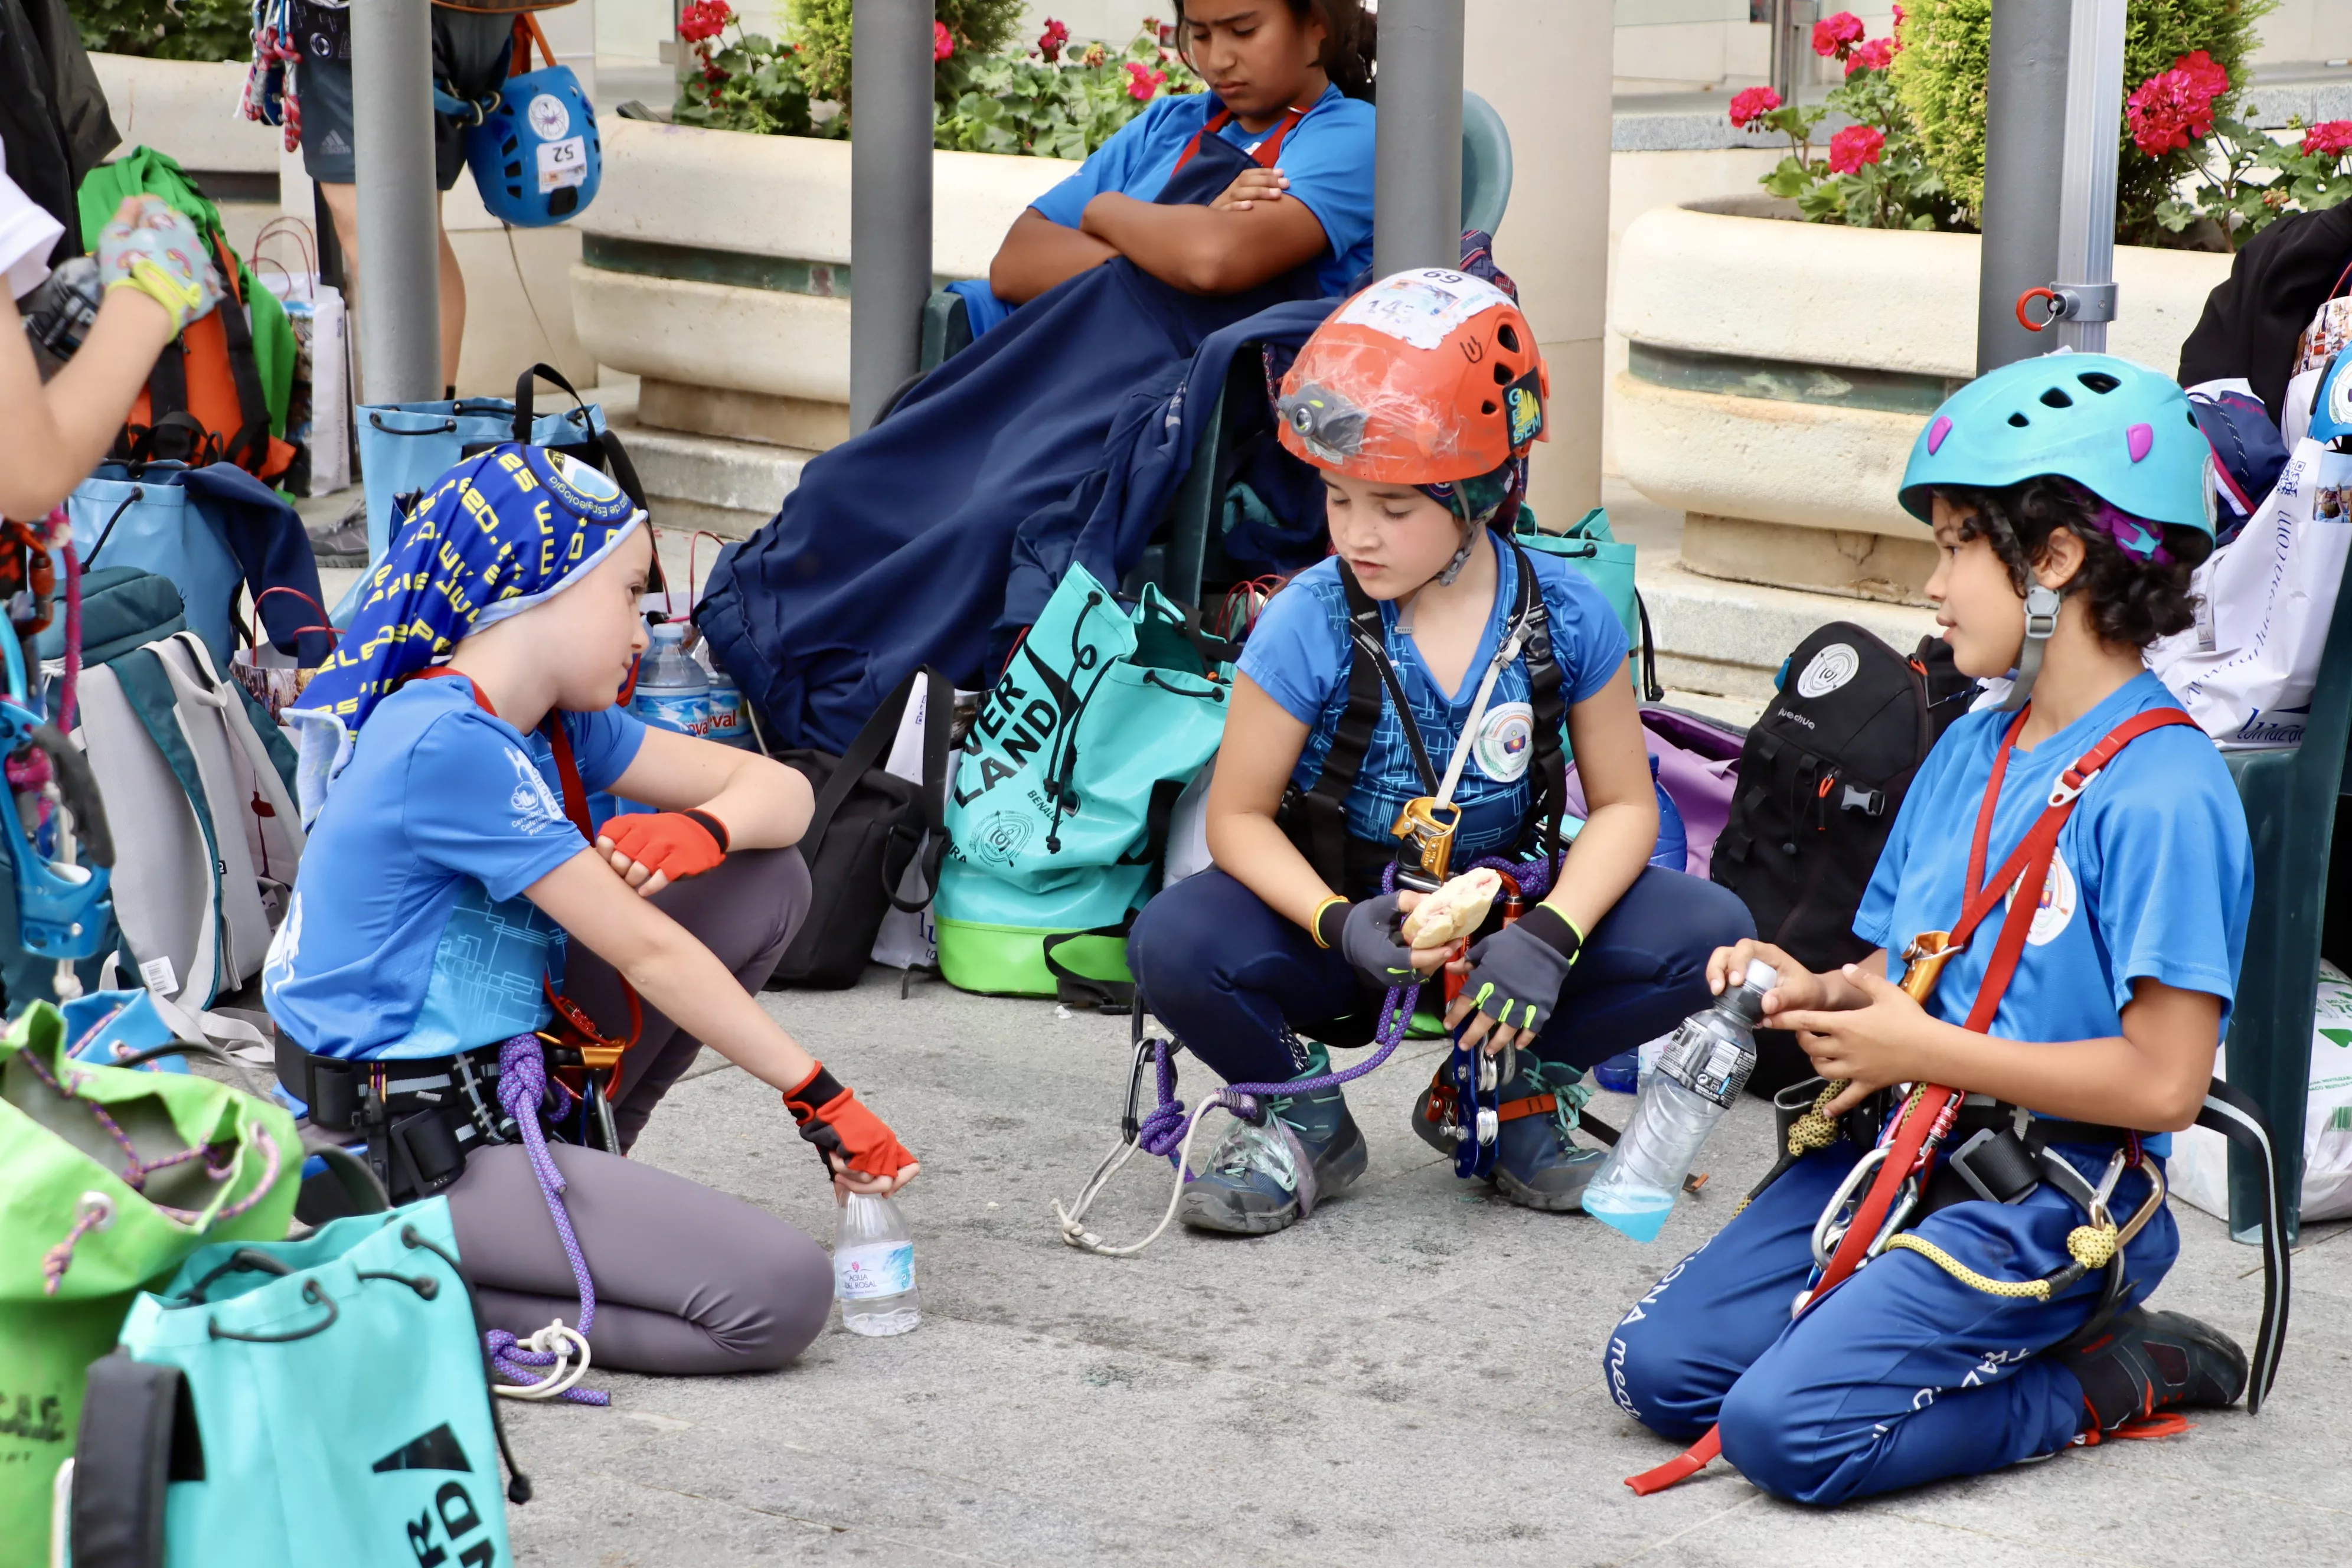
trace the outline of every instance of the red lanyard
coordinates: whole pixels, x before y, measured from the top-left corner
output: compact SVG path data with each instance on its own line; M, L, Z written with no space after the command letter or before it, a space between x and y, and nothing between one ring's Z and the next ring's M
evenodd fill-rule
M565 816L584 837L593 843L595 837L585 791L566 728L558 710L551 710L539 731L549 742L556 764ZM422 669L407 679L464 678L474 701L482 711L493 718L500 717L475 680L446 666Z
M1249 155L1260 167L1273 167L1285 137L1312 109L1294 106L1287 109L1280 121ZM1217 133L1234 119L1232 111L1221 107L1190 140L1180 155L1173 170L1180 173L1196 154L1204 136Z

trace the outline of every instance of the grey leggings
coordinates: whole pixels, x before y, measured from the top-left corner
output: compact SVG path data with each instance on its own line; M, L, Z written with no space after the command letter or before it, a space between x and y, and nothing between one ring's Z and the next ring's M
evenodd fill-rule
M595 1364L653 1373L706 1373L773 1369L795 1356L824 1326L832 1294L831 1265L824 1249L795 1227L753 1205L667 1172L590 1149L552 1146L567 1184L565 1205L597 1293L590 1340ZM474 1152L462 1177L446 1191L461 1255L474 1279L487 1325L526 1336L558 1318L577 1323L575 1281L524 1149L511 1144ZM665 889L652 901L703 941L749 990L762 983L809 910L810 878L798 850L741 851L710 872ZM626 1054L615 1119L625 1149L697 1055L701 1044L648 1005L638 1041ZM626 1030L626 1001L612 967L574 945L564 987L607 1034ZM794 1128L777 1106L779 1152L799 1155Z

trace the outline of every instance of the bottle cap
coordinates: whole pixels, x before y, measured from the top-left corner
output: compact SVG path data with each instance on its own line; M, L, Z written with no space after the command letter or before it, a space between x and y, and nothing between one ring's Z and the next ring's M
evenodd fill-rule
M1768 993L1777 985L1780 978L1776 970L1760 960L1750 960L1743 984L1759 993Z

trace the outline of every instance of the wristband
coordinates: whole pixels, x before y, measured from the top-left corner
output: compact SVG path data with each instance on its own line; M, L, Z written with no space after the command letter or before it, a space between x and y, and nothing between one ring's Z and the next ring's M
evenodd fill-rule
M1579 955L1584 942L1583 936L1570 921L1548 904L1539 904L1522 915L1516 924L1529 934L1540 940L1572 963Z
M1349 900L1342 895L1334 894L1328 897L1317 906L1308 923L1308 930L1318 948L1328 950L1335 946L1350 906Z
M711 814L700 808L688 808L678 814L696 822L710 834L722 856L730 852L731 846L730 836L724 823Z

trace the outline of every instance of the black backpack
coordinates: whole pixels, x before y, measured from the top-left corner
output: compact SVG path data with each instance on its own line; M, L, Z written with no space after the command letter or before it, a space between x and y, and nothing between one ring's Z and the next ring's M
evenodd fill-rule
M1783 665L1780 689L1747 736L1728 819L1713 855L1711 879L1741 897L1755 920L1759 935L1817 973L1859 959L1872 950L1850 928L1909 784L1937 737L1964 710L1973 682L1955 670L1948 644L1930 635L1908 659L1858 625L1832 622L1807 636ZM1790 1034L1759 1031L1759 1062L1749 1081L1750 1091L1766 1097L1814 1073Z

